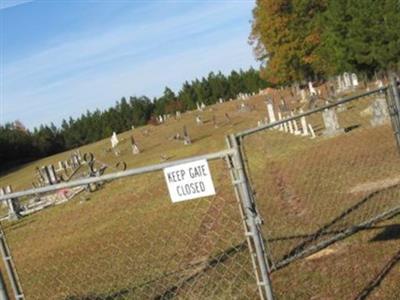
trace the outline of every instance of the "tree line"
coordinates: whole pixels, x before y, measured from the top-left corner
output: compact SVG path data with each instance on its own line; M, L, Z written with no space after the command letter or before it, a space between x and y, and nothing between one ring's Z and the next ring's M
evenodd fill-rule
M389 71L398 71L400 67L400 1L395 0L267 0L257 0L253 13L253 17L251 39L256 57L264 63L262 70L262 77L275 84L286 84L294 82L302 82L310 80L322 80L344 72L354 72L366 78Z
M233 71L227 76L221 73L209 73L207 77L196 79L190 82L186 81L177 93L166 87L161 97L151 99L145 96L137 97L132 95L128 100L124 97L112 107L103 111L98 110L88 111L75 119L71 117L67 120L63 120L59 128L53 124L40 126L32 131L26 129L20 121L0 126L0 169L6 169L17 164L53 154L94 142L112 135L112 131L119 132L129 130L133 126L139 126L151 123L156 124L157 116L167 114L173 114L177 111L182 112L196 108L196 103L202 102L207 105L215 103L221 98L225 100L236 97L240 93L252 93L268 87L267 82L260 78L258 71L251 68L246 71Z

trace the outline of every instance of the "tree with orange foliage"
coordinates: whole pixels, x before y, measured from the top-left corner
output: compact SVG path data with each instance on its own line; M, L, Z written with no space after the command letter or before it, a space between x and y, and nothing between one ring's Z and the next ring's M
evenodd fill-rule
M258 59L264 62L261 72L264 78L273 83L280 84L296 81L300 81L313 79L319 75L316 71L315 65L320 63L317 51L320 44L320 31L319 20L327 5L325 0L257 0L253 13L254 18L252 26L251 41L254 46L255 54Z

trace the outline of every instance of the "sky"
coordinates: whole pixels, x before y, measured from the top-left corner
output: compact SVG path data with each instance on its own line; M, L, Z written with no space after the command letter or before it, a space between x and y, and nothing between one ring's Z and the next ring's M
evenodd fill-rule
M151 98L160 96L166 86L178 91L184 81L206 76L210 71L221 71L226 74L233 70L259 66L247 41L251 28L253 0L133 0L129 1L53 0L0 0L0 124L19 120L30 129L52 122L58 126L63 119L76 118L88 110L107 109L123 97L146 95Z

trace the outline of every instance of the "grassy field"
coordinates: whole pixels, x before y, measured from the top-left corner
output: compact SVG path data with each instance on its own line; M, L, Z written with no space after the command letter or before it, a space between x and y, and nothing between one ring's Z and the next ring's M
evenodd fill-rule
M272 130L253 135L244 140L245 150L252 181L261 213L265 218L264 232L267 239L272 261L276 263L283 259L334 235L344 230L400 205L399 167L400 161L390 124L374 127L370 126L370 116L362 113L374 99L366 98L347 104L343 112L338 112L339 121L346 133L330 138L321 137L313 140L303 137L287 138L288 134ZM272 274L275 290L281 299L354 299L362 292L372 287L371 282L391 259L399 260L399 216L341 241L309 258L302 259ZM373 290L368 296L372 299L398 299L400 292L399 280L400 276L398 262L383 281L382 286ZM308 119L316 130L317 134L322 134L323 126L321 114L316 114Z
M162 172L132 177L108 183L98 191L31 215L17 222L3 222L27 299L168 299L174 296L181 299L257 299L257 288L243 234L243 227L226 165L222 160L209 163L218 195L213 197L176 204L170 202ZM321 137L323 125L320 113L308 118L319 136L315 139L295 136L275 130L267 130L244 139L247 162L259 207L265 222L263 228L273 262L278 262L305 240L308 246L351 225L362 221L399 204L400 162L390 126L370 127L369 122L370 116L360 113L370 104L372 99L364 99L347 105L347 109L339 113L339 122L348 132L332 138ZM309 258L299 260L272 274L274 290L280 299L352 299L375 284L380 273L399 251L399 216L341 241ZM201 115L206 122L198 127L195 122L196 112L184 113L180 121L172 119L159 126L146 126L119 135L121 156L117 158L107 150L110 146L109 139L79 148L83 152L92 152L98 160L114 165L119 160L125 161L129 168L160 162L163 155L172 160L225 149L225 136L256 125L266 115L262 96L257 96L246 102L255 108L250 112L238 112L240 101L233 101L208 107ZM0 186L11 184L17 190L30 188L35 167L66 159L70 153L66 152L24 166L0 179ZM398 284L400 279L399 264L394 263L380 283L369 295L371 299L396 299L400 292ZM187 126L193 144L185 147L182 142L169 139L177 132L182 133L183 124ZM132 156L128 139L132 133L143 152ZM217 117L218 128L213 128L212 115ZM228 122L223 115L227 112L233 121ZM343 215L345 210L354 206L353 210ZM314 234L325 227L321 234ZM146 128L150 134L144 134Z

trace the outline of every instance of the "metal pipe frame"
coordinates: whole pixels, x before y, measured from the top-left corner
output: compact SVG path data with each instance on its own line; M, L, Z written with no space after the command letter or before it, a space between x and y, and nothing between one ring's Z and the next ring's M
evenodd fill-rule
M18 198L26 196L55 191L65 188L69 188L73 187L86 185L103 181L109 181L131 176L158 171L168 167L203 159L210 161L211 160L221 159L228 155L233 155L235 150L229 149L217 152L183 159L174 161L157 164L136 168L129 169L125 171L121 171L96 177L92 177L79 179L68 182L32 189L16 192L0 196L0 201L5 201L8 199Z
M259 217L254 201L253 201L249 184L245 171L243 159L240 150L239 138L237 138L233 135L229 135L230 145L234 151L233 157L234 167L237 172L238 177L235 183L238 187L240 196L242 203L247 225L248 225L250 231L247 233L252 239L257 258L258 272L257 277L261 277L262 281L258 282L261 299L273 300L274 296L271 282L269 274L269 268L264 246L263 239L260 228L258 224Z

